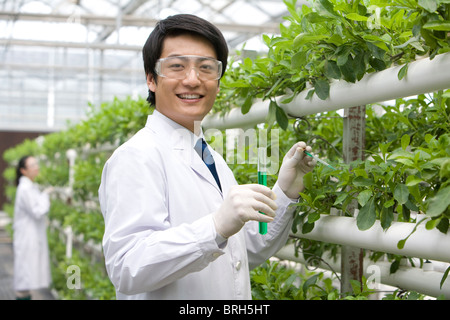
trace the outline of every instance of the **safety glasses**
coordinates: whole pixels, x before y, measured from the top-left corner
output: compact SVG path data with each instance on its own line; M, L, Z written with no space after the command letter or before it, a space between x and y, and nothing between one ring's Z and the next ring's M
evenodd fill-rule
M212 58L192 55L186 55L182 56L175 56L164 58L157 60L155 67L156 72L159 76L172 79L183 80L188 77L192 70L195 70L198 79L205 81L210 80L219 80L222 74L222 62Z

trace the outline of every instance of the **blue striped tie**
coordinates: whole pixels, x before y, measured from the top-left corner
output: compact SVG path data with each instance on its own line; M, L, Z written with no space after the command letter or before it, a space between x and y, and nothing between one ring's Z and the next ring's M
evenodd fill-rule
M222 191L220 181L217 172L213 156L212 155L207 147L207 144L204 139L201 139L202 145L201 150L202 148L201 155L198 148L199 144L198 141L196 147L195 145L195 150L198 152L202 159L204 163L205 163L215 179L218 186L221 191Z

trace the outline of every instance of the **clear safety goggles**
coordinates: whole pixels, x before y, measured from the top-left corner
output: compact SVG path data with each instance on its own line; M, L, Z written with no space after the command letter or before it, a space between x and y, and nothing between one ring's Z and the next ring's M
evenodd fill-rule
M216 80L220 79L222 72L222 62L212 58L192 55L185 55L183 56L176 56L164 58L157 60L155 67L155 71L159 76L174 79L182 80L186 79L193 69L196 71L197 78L204 81L209 80Z

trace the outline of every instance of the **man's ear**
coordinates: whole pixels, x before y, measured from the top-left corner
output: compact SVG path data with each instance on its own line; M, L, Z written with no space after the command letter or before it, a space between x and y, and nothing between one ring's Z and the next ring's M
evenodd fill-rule
M156 90L156 83L154 78L152 74L150 73L148 74L147 75L147 85L150 91L155 92Z

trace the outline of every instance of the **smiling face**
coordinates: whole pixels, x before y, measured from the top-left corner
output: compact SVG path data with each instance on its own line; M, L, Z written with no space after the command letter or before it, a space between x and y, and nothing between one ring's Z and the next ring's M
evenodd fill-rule
M169 118L193 132L194 132L194 121L200 121L206 116L213 106L216 96L219 90L219 80L200 80L197 76L195 69L192 69L186 78L182 80L163 77L158 77L157 84L151 74L147 74L147 83L150 90L155 92L156 104L156 109ZM204 38L200 36L189 34L183 34L175 36L170 36L166 37L163 44L163 49L160 58L165 58L173 56L192 55L212 58L217 59L214 48L210 42Z

